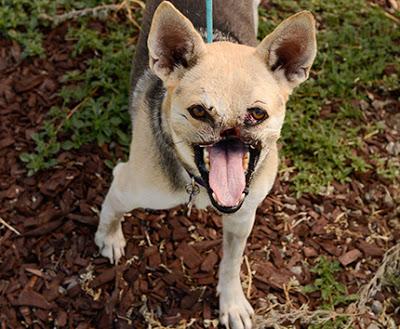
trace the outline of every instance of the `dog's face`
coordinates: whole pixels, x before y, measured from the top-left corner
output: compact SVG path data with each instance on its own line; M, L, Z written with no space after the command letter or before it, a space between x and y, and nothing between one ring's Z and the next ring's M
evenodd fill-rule
M177 151L181 159L192 168L198 168L204 182L208 182L211 201L220 211L229 212L238 209L243 201L253 173L257 164L265 157L270 145L278 139L284 117L286 97L282 94L262 59L256 55L254 49L231 43L215 43L206 47L206 51L194 67L184 75L170 92L170 113L169 120Z
M315 31L313 17L308 13L300 13L283 22L275 31L264 39L257 48L225 42L205 43L189 21L168 2L162 2L154 16L148 41L151 68L163 81L167 94L164 104L165 115L168 120L168 126L174 142L178 157L191 172L201 176L207 187L212 204L220 211L228 213L238 210L243 203L253 175L279 137L285 114L285 104L293 88L306 79L316 52Z

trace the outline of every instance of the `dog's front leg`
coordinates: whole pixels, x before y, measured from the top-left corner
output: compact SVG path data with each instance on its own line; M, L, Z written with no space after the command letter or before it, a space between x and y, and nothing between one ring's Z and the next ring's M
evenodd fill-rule
M124 255L124 250L126 243L122 230L121 223L124 213L134 209L133 193L129 193L129 186L131 179L129 179L131 172L127 163L120 163L115 168L113 172L114 178L110 188L103 203L100 215L100 221L95 236L95 244L99 247L101 255L108 258L111 263L117 263L120 258Z
M219 278L217 290L219 294L220 314L220 322L228 328L235 329L250 329L252 326L252 318L254 311L244 295L240 280L240 271L243 253L247 239L251 231L255 217L255 210L241 209L237 213L223 216L223 255L219 271Z

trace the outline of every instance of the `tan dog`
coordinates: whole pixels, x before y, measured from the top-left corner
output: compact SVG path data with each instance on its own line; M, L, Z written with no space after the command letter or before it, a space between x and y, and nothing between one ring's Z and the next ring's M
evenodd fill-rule
M187 203L190 198L198 208L213 206L223 216L223 257L220 265L218 289L220 301L220 322L228 327L236 329L252 327L253 310L243 293L240 281L240 268L246 241L254 222L256 209L271 189L277 172L278 162L277 143L285 114L285 105L292 90L307 78L316 53L315 23L311 14L307 12L298 13L283 22L254 49L257 1L221 0L214 3L215 42L208 44L204 43L204 1L181 1L173 1L181 13L170 2L148 1L132 75L133 89L131 104L133 127L129 161L116 166L112 184L103 204L95 240L103 255L115 264L124 253L125 241L121 228L121 220L124 213L136 208L164 209Z

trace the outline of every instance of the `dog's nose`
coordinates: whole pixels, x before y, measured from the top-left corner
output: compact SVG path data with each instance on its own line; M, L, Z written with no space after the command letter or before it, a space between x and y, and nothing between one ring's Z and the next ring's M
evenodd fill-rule
M240 131L239 127L234 127L222 131L220 135L220 136L224 138L231 137L240 137Z

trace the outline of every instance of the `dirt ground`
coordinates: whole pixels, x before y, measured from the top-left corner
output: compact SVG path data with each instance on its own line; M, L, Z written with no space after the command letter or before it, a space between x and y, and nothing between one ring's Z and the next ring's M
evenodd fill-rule
M155 212L137 210L126 216L123 229L127 242L125 257L116 268L100 257L93 240L101 204L111 180L111 171L103 162L112 158L108 146L87 145L78 151L61 152L58 157L59 165L28 178L27 171L18 158L19 154L33 149L32 134L38 129L50 107L61 102L57 94L61 87L63 73L81 65L79 59L70 59L71 44L63 39L68 26L64 24L47 34L45 42L47 57L20 61L21 47L10 41L0 40L0 216L3 222L0 226L0 328L160 328L164 326L199 328L215 328L218 300L215 294L218 263L221 257L221 220L213 211L195 211L187 218L185 207ZM258 209L256 223L247 245L246 258L242 268L242 280L252 305L259 314L275 303L285 304L297 309L307 303L312 311L321 305L321 292L306 294L292 286L303 286L314 282L315 274L310 271L319 256L324 255L343 264L336 280L346 285L349 294L354 293L371 279L382 261L384 253L400 240L400 187L383 179L372 171L354 174L348 184L333 183L331 191L324 196L304 195L297 199L289 189L290 174L280 174L271 193ZM369 139L365 155L390 152L387 147L400 139L400 102L394 101L384 105L376 103L376 109L366 111L362 120L382 120L388 128ZM390 291L383 290L373 297L383 305L391 296ZM357 318L366 325L379 316L370 312ZM400 315L392 315L396 325L400 325ZM393 306L389 306L388 313L394 313ZM304 327L298 320L296 328Z

